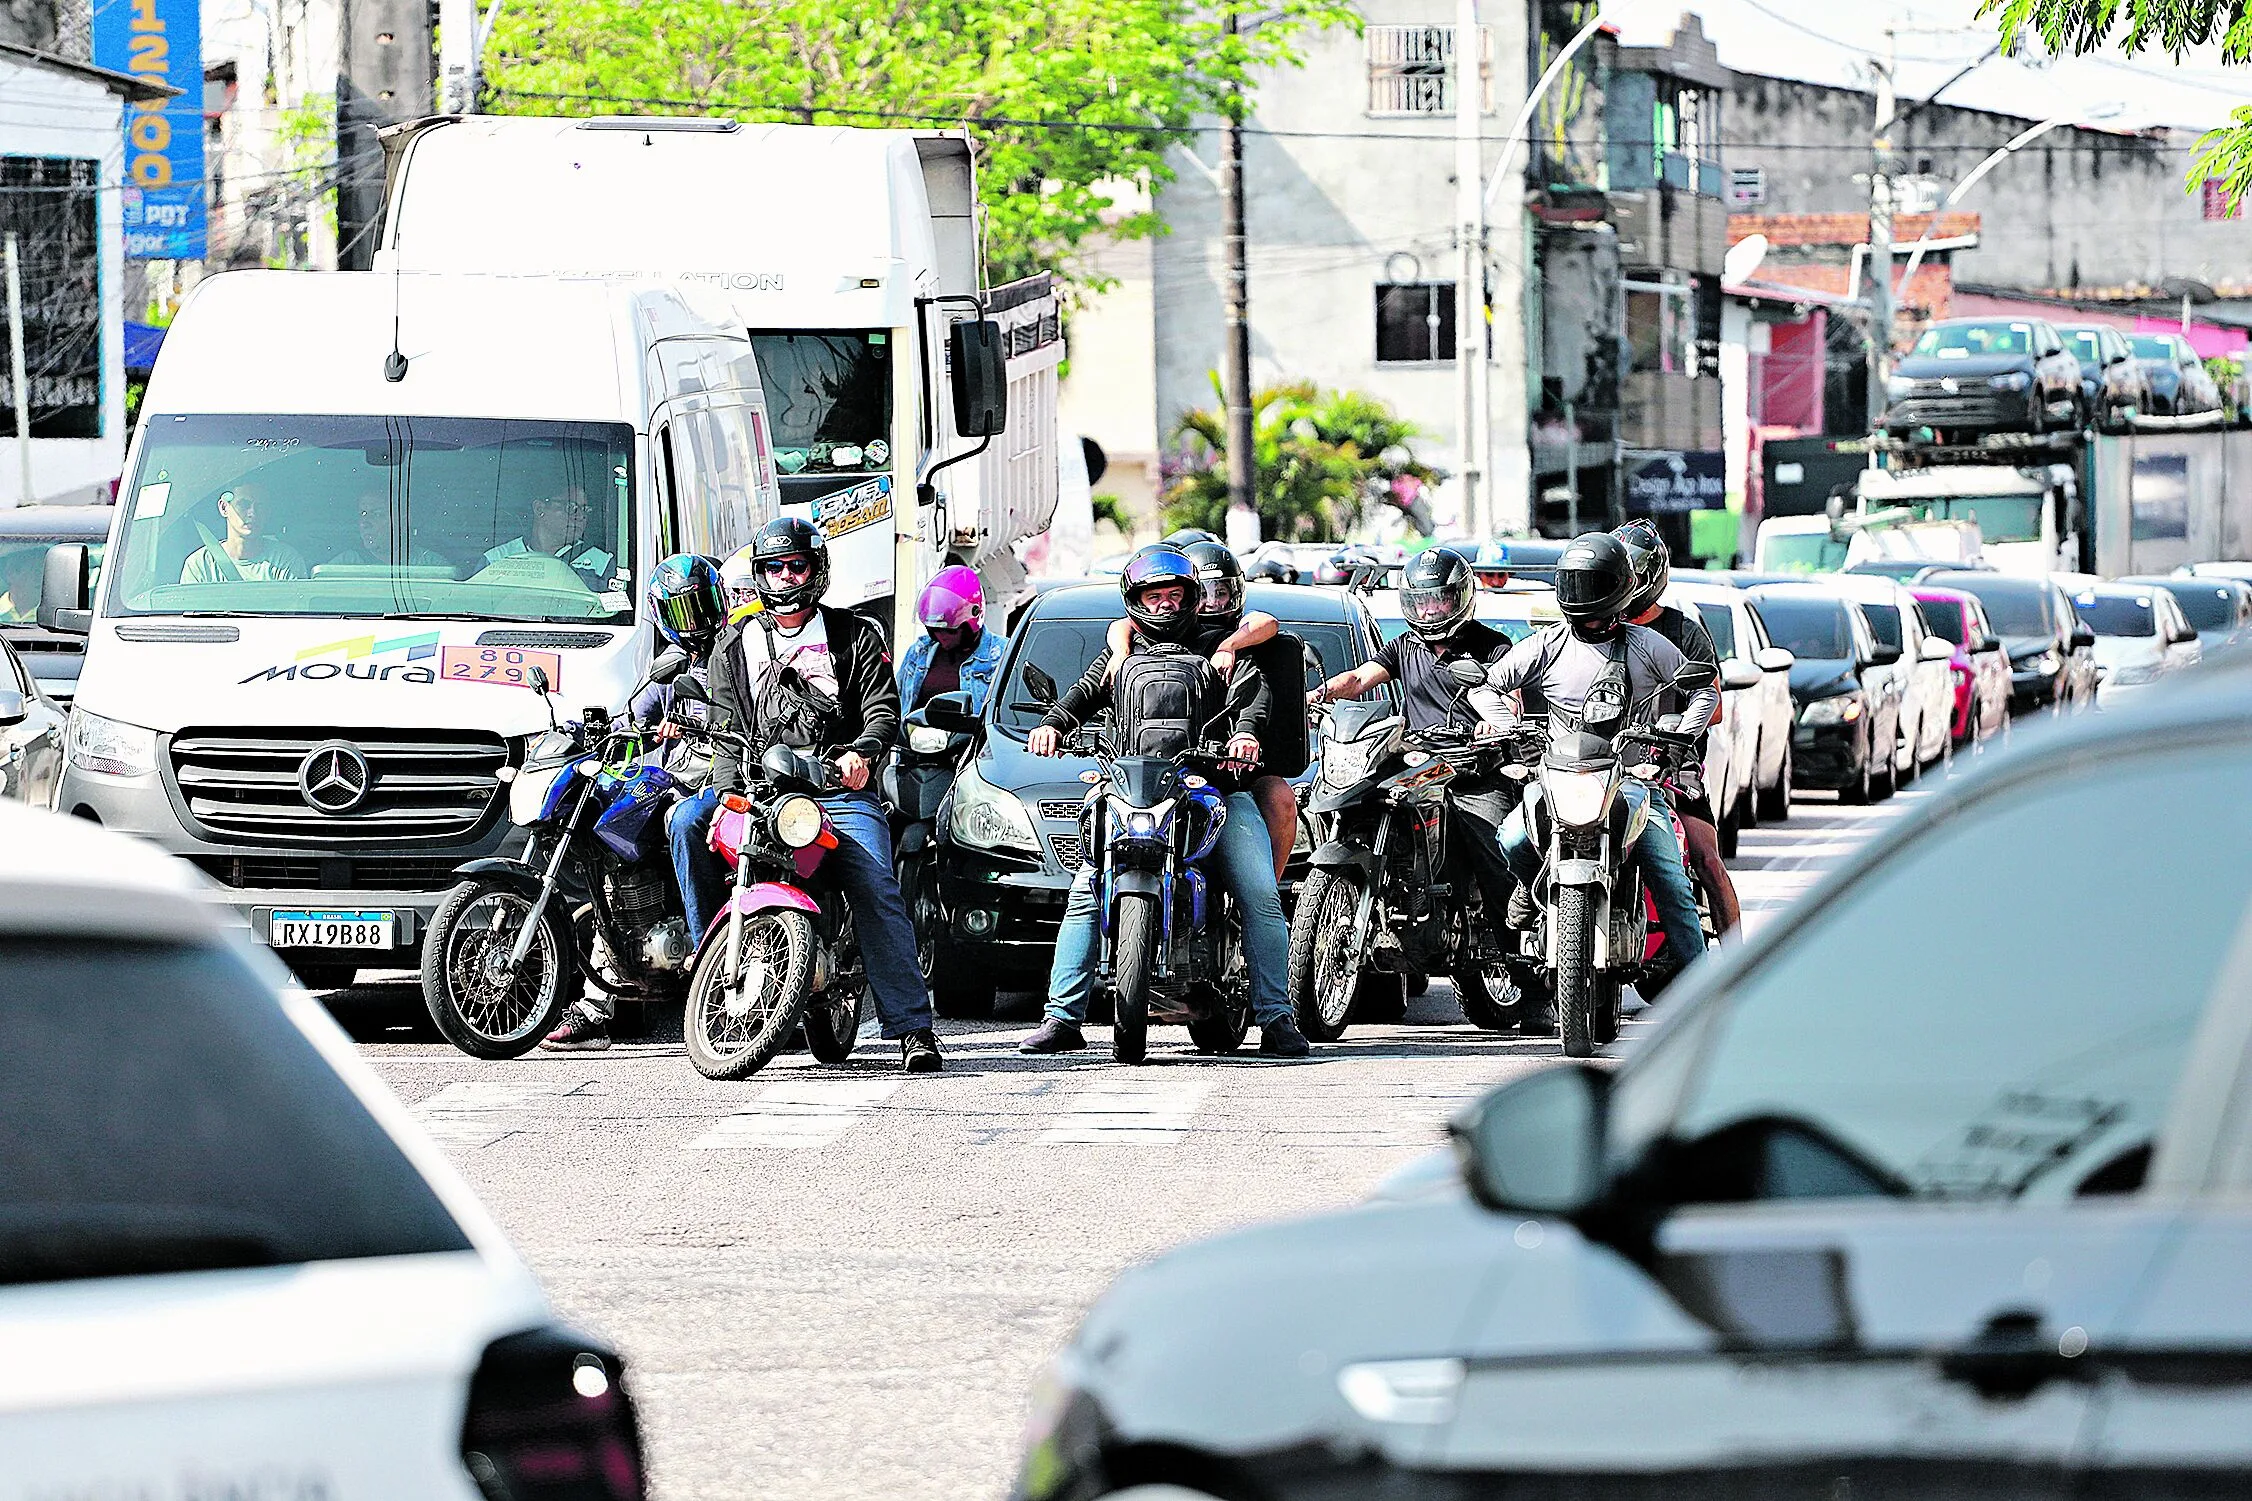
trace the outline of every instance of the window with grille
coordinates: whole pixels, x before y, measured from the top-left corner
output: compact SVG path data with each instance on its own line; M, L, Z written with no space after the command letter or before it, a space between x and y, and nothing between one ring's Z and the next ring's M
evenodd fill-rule
M101 436L102 313L96 186L99 163L91 159L27 156L0 156L0 230L18 236L31 433L34 438L89 438ZM14 395L5 358L0 360L0 413L13 412Z
M1451 282L1383 283L1375 288L1376 358L1379 363L1419 363L1452 362L1456 351L1455 284Z
M1365 28L1364 38L1369 85L1368 113L1377 116L1452 114L1457 108L1453 91L1454 29L1451 25L1373 25ZM1480 112L1492 111L1492 96L1490 72L1491 28L1479 27Z

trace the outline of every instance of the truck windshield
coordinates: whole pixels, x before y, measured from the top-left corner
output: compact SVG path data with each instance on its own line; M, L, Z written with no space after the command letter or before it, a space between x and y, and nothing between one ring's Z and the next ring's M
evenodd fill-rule
M120 503L131 507L110 571L109 614L206 613L323 617L426 615L482 619L630 623L634 433L624 424L514 420L295 415L148 417L136 477Z
M884 330L866 331L754 331L751 336L773 428L776 460L787 496L809 488L792 480L882 472L891 469L892 366L890 336Z
M1826 532L1787 534L1771 534L1760 539L1758 564L1762 571L1783 572L1832 572L1841 568L1847 557L1847 545L1830 537Z
M1913 502L1914 508L1923 520L1967 521L1977 524L1982 540L1989 543L2034 542L2041 541L2042 497L2034 495L1957 497Z

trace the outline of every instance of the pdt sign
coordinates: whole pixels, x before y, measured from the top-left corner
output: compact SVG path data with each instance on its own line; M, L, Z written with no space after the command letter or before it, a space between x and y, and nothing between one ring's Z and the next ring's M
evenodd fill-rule
M99 0L93 7L94 62L99 66L167 84L180 91L168 100L128 104L125 116L123 223L126 256L139 259L202 260L207 244L199 0Z

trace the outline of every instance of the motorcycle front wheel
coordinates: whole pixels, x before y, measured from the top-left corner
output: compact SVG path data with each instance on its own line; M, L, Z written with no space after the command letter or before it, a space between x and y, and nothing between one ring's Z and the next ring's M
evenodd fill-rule
M1291 924L1287 984L1301 1031L1312 1041L1333 1042L1342 1036L1351 1017L1359 986L1362 955L1352 952L1352 933L1362 893L1362 879L1357 872L1340 869L1314 870L1301 889Z
M773 908L743 918L739 962L730 972L725 924L715 930L695 963L683 1020L684 1043L692 1065L706 1078L731 1081L747 1078L769 1063L801 1024L809 1000L816 938L809 916L795 909Z
M854 1049L868 1005L867 981L849 911L839 931L833 954L835 968L827 988L809 1002L803 1019L808 1048L816 1060L825 1064L845 1063Z
M1555 994L1565 1056L1585 1058L1593 1055L1597 1045L1595 1015L1598 985L1592 971L1593 908L1587 887L1571 885L1557 888L1554 911L1556 942Z
M1113 1057L1121 1063L1140 1064L1146 1057L1150 983L1155 964L1155 949L1159 934L1155 896L1129 892L1119 896L1116 910L1114 964L1116 995L1113 1035Z
M531 1051L555 1026L562 1009L578 996L580 985L577 957L568 928L552 902L543 911L521 964L511 973L507 962L532 910L533 899L517 889L471 879L455 887L436 910L424 939L421 978L426 1006L441 1034L458 1049L481 1059L517 1058Z

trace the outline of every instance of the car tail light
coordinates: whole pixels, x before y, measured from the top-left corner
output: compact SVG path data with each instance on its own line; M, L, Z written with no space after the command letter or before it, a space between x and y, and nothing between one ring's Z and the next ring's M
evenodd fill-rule
M497 1339L487 1346L471 1382L462 1438L463 1461L486 1501L641 1501L646 1489L636 1413L623 1382L623 1362L615 1352L564 1327L547 1326Z

